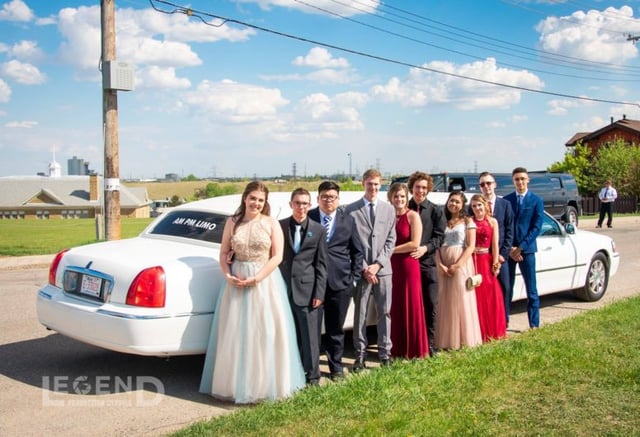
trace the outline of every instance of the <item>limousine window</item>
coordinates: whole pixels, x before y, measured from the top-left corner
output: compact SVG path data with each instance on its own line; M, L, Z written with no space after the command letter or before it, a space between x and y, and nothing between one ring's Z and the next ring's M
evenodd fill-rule
M224 226L227 216L222 214L201 211L179 210L168 212L159 223L151 230L150 234L175 236L217 243L221 243Z

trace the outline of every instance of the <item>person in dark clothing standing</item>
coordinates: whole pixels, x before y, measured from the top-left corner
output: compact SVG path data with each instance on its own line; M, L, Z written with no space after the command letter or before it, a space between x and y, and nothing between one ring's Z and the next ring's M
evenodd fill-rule
M423 301L429 341L429 348L431 355L437 352L434 344L436 320L436 310L438 299L438 274L435 259L435 253L442 243L446 226L446 220L442 208L427 200L427 196L433 187L432 178L427 173L416 171L408 177L408 187L412 194L412 198L409 203L409 208L419 213L422 221L422 234L420 246L411 253L412 257L420 260Z

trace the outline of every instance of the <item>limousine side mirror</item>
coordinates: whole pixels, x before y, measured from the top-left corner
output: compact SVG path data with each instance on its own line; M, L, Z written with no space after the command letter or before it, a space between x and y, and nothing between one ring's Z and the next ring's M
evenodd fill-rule
M574 224L570 223L565 223L564 225L565 231L569 234L575 234L575 228Z

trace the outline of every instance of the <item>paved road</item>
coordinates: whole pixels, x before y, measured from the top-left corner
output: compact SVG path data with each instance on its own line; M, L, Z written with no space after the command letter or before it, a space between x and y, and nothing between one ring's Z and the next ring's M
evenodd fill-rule
M7 259L0 258L0 384L0 436L44 435L84 436L88 435L160 435L183 427L196 421L227 412L237 408L197 393L203 357L177 357L169 360L120 354L85 345L46 330L38 323L35 311L35 292L47 279L47 266L51 256ZM564 318L640 292L637 285L637 272L640 267L640 258L635 247L640 238L640 217L615 218L615 229L597 230L615 237L622 259L620 270L610 283L608 292L600 302L584 303L567 293L543 297L541 315L543 326ZM525 305L521 302L514 305L509 335L515 335L527 327ZM582 220L581 227L591 230L594 226L594 220Z

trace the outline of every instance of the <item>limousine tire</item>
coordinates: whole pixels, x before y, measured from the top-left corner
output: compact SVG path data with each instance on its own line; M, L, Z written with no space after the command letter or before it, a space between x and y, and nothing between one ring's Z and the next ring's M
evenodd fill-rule
M574 225L576 227L578 227L578 213L576 209L572 206L567 206L566 209L565 214L563 218L565 223L570 223Z
M575 290L576 295L583 300L592 302L600 300L605 293L608 285L609 273L609 266L606 257L601 253L597 253L593 258L590 263L584 287L579 289Z

